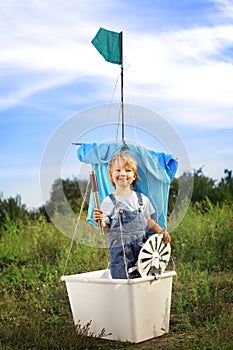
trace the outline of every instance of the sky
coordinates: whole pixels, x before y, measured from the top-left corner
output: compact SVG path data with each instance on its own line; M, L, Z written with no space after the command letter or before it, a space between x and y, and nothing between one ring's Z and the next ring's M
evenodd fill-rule
M120 96L119 80L120 72L119 66L105 61L91 43L100 27L118 32L123 31L124 80L124 100L126 104L140 106L155 112L169 124L182 141L190 159L192 169L203 169L203 174L217 181L224 177L224 169L233 170L233 2L229 0L100 0L2 0L0 15L1 72L0 89L0 193L5 198L21 196L22 203L31 209L41 206L45 200L41 193L40 175L44 157L51 139L64 129L75 114L80 124L72 135L73 141L82 140L83 133L86 142L110 140L109 131L101 128L102 118L98 122L93 115L93 129L90 133L91 124L86 116L85 111L95 106L108 105L119 102ZM80 170L76 155L77 148L70 141L70 146L65 150L62 173L67 177L77 176ZM140 136L138 141L143 144L150 138ZM139 122L143 127L146 114ZM151 130L156 134L156 125ZM152 140L150 147L155 147Z

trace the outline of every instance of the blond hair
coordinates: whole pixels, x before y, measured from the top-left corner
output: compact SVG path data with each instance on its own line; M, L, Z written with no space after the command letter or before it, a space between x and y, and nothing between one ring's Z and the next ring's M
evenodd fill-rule
M134 173L135 179L132 184L134 186L138 177L137 164L136 160L128 153L124 151L122 151L120 152L115 154L110 160L108 166L108 175L111 182L114 187L115 187L115 185L112 179L113 167L114 169L115 164L119 162L120 161L124 161L126 167L127 165Z

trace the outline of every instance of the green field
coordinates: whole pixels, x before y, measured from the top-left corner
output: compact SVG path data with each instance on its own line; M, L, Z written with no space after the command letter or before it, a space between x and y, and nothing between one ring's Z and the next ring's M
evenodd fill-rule
M173 288L170 327L170 333L163 336L140 344L107 341L93 337L89 331L88 326L75 329L69 305L65 284L59 280L63 272L70 246L70 240L60 233L52 224L47 222L43 216L38 219L29 219L25 222L7 220L1 231L0 244L1 292L1 312L0 333L1 349L29 350L44 349L160 349L167 350L182 349L229 350L233 349L232 305L233 297L233 277L232 273L233 261L233 210L232 205L212 206L209 202L204 210L195 206L191 206L181 224L172 233L172 255L178 277L174 279ZM66 273L77 273L105 268L108 264L108 252L104 249L91 248L74 242L69 259Z

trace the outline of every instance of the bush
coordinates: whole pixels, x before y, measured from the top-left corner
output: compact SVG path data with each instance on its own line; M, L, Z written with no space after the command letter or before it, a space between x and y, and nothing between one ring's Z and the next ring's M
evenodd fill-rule
M174 280L172 298L170 330L169 334L141 344L134 345L121 342L112 342L93 338L88 332L88 327L75 329L71 313L65 284L59 280L66 266L66 274L77 273L105 268L108 264L108 252L104 249L91 248L74 241L71 248L71 241L59 232L51 223L47 223L43 216L36 220L32 220L16 230L13 224L4 229L0 243L1 291L0 307L2 311L0 317L0 334L1 348L7 350L16 349L20 350L27 349L35 350L42 349L118 349L123 348L173 350L194 350L198 349L219 350L231 350L233 344L232 333L232 302L233 298L232 267L232 207L227 205L215 206L208 202L204 211L198 206L190 207L185 217L178 228L172 232L172 255L175 262L178 277Z

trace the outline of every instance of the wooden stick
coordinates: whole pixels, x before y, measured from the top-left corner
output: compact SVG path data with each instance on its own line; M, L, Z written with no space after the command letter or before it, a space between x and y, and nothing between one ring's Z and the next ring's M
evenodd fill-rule
M98 185L95 171L90 171L90 179L92 190L93 195L94 197L95 205L98 210L100 210L100 204L98 192ZM102 235L104 235L103 225L102 224L101 220L97 220L99 221L97 222L99 230Z

